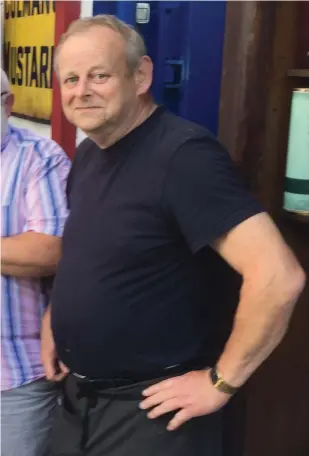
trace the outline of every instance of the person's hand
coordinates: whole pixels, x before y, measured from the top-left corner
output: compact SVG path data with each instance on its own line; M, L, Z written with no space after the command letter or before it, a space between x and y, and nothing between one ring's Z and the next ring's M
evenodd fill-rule
M69 373L69 369L60 361L58 361L54 340L51 328L51 319L50 308L45 313L42 321L41 336L41 362L42 362L47 380L58 382L64 379Z
M143 391L144 398L140 404L140 408L146 410L151 408L147 415L151 420L164 414L175 411L175 415L169 423L167 429L171 431L176 429L191 418L213 413L225 405L229 400L231 396L221 392L216 389L211 382L208 369L201 371L193 371L180 376L174 377L163 381L150 387Z

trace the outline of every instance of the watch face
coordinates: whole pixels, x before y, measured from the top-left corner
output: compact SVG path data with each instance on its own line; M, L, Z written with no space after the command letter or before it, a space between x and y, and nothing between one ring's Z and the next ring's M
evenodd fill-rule
M210 372L210 376L212 383L216 389L217 388L220 391L231 395L235 393L237 389L231 386L226 383L225 382L218 373L216 369L217 368L212 368Z
M213 384L214 386L218 381L218 376L215 368L212 368L210 371L210 377Z

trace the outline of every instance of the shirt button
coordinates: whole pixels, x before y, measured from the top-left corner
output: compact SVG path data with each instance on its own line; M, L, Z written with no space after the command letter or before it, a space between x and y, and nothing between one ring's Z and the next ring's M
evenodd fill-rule
M69 348L65 348L65 352L70 353L71 351L71 349Z

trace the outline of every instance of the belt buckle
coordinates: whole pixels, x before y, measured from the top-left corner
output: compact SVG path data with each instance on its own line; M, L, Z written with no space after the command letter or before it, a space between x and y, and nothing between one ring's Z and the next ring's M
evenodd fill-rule
M83 381L87 380L91 381L91 380L87 378L87 376L82 375L75 372L73 372L72 375L80 380L85 380Z
M78 374L80 373L73 372L72 375L83 383L95 385L100 385L98 384L104 385L104 389L111 388L113 388L115 385L115 379L112 379L90 378L84 375Z

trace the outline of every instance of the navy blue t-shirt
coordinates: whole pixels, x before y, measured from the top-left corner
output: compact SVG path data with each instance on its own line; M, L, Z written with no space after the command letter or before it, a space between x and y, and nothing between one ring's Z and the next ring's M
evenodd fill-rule
M52 323L58 355L71 370L92 377L124 377L158 371L168 366L182 363L203 355L206 360L212 358L215 341L211 340L212 331L210 313L214 303L207 293L207 279L203 280L197 257L199 251L246 219L263 210L239 179L227 152L207 130L169 113L160 107L145 122L109 148L103 151L88 138L78 147L68 183L68 199L70 212L63 235L63 255L58 268L52 296Z

